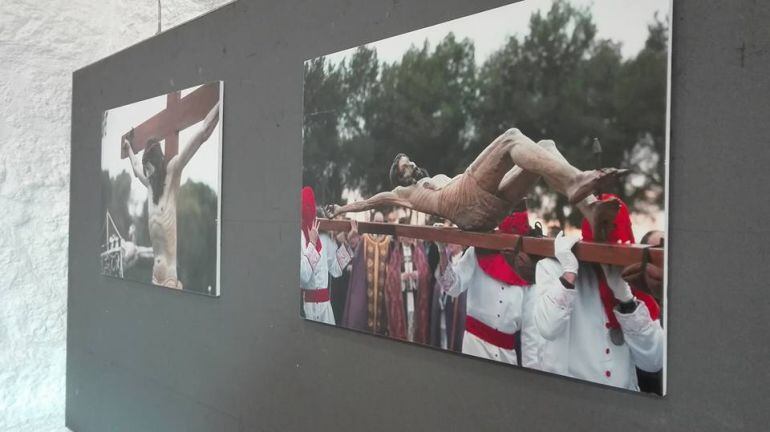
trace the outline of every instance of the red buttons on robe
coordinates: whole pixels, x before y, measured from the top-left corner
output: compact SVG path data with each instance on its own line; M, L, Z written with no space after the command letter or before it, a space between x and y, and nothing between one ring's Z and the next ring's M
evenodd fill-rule
M609 377L607 378L611 377L611 372L608 370L606 371L605 372L606 377Z
M608 354L610 353L610 349L608 348L606 348L605 353Z

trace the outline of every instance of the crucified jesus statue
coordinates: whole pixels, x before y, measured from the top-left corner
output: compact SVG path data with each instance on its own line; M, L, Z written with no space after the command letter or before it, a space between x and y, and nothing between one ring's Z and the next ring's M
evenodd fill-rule
M599 236L614 218L620 205L615 200L599 201L591 194L612 182L629 171L611 168L589 171L580 171L569 163L558 151L553 140L544 140L536 143L517 129L509 129L487 146L463 173L451 178L442 174L430 177L426 170L418 166L404 154L397 154L388 174L394 190L376 194L369 199L340 206L332 204L325 209L329 217L348 212L359 212L382 206L399 206L439 216L450 220L463 230L472 231L492 231L526 195L539 178L543 177L552 188L566 196L571 204L576 205L592 225Z
M154 257L152 279L153 284L182 290L183 286L177 275L177 226L176 202L182 171L200 147L210 136L219 121L219 103L216 103L204 119L203 128L195 134L179 154L166 161L159 140L155 138L148 139L140 162L131 145L132 134L122 140L123 151L127 152L134 174L148 190L148 227Z

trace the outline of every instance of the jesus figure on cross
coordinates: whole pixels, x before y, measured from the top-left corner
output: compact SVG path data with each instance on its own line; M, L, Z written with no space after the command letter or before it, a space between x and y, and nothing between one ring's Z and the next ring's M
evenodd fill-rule
M134 153L132 140L133 134L122 137L122 152L128 155L134 174L148 190L148 228L154 257L152 279L153 284L182 290L182 284L177 275L177 223L176 202L182 171L202 144L210 137L219 120L219 102L216 102L204 119L203 128L195 134L179 154L172 157L167 161L158 138L149 138L145 144L141 162Z

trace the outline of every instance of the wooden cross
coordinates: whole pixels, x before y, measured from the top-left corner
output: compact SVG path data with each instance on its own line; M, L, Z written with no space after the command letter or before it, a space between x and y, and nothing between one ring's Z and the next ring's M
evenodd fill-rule
M497 250L513 250L519 236L513 234L469 232L454 228L368 222L358 222L358 232L363 233L382 234L479 247ZM626 266L642 261L647 246L634 244L621 244L599 243L580 241L574 249L575 254L580 261ZM537 238L524 236L521 251L534 255L548 257L554 257L554 238ZM320 222L319 231L345 232L351 229L349 221L341 220L331 220L318 218ZM664 248L658 247L651 247L649 251L650 262L662 268L664 264Z
M133 137L130 141L134 153L138 153L144 149L149 139L154 138L160 140L165 140L164 154L167 161L178 153L179 139L179 131L195 124L204 119L206 115L219 100L220 92L220 85L217 81L202 86L184 97L180 97L182 92L178 91L167 94L167 107L139 125L133 128ZM128 158L128 153L121 150L121 159ZM128 138L131 131L124 133L123 138Z

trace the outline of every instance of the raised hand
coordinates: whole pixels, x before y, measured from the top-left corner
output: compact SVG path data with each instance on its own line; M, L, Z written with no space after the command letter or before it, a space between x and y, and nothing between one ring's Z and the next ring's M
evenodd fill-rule
M318 241L319 237L319 233L318 229L320 225L320 221L316 219L308 233L308 239L311 244L316 245Z
M579 240L579 238L575 236L565 236L562 230L556 237L554 243L554 248L555 256L561 265L564 272L577 274L579 266L578 260L572 251L572 249Z
M622 278L622 267L604 264L601 264L607 283L613 294L616 299L621 302L628 302L634 297L629 286Z
M131 146L131 144L134 138L134 129L132 128L127 135L122 138L121 147L123 153L126 154L130 154Z
M621 276L627 283L635 288L652 295L659 303L663 298L663 272L661 268L650 263L644 265L641 263L635 263L623 269Z

